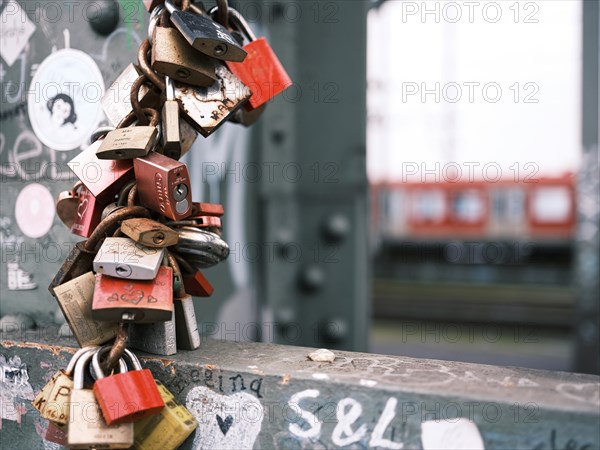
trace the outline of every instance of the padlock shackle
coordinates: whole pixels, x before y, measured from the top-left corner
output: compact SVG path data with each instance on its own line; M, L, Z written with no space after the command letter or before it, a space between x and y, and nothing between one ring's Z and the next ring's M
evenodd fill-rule
M146 208L138 206L134 206L132 207L126 207L111 214L100 223L89 238L89 239L84 242L83 247L84 251L92 252L100 241L102 239L113 232L121 221L131 218L150 218L150 213Z
M97 380L106 378L106 375L101 367L99 357L108 351L112 348L110 345L105 345L94 352L92 359L92 367ZM128 371L127 365L123 358L119 358L119 373L124 373Z
M88 350L81 355L78 359L75 366L73 380L74 378L73 390L80 390L84 388L85 370L90 360L93 356L99 349L93 350Z
M175 87L174 82L172 78L168 76L165 76L165 88L166 100L169 101L174 101L175 99Z
M103 127L98 127L90 136L90 145L100 139L103 139L107 134L115 129L115 127L109 126L101 126Z
M153 71L148 60L148 51L150 50L151 46L149 39L145 39L141 44L138 50L138 64L141 71L160 91L165 91L165 86L164 81L160 75Z
M228 23L224 26L228 27L230 25L236 30L241 32L245 35L249 42L255 41L257 38L246 19L235 9L229 6L228 9L229 12L228 17ZM218 11L218 5L210 9L209 14L212 17L214 17Z
M174 291L175 295L175 298L184 298L186 295L185 289L183 283L183 277L178 263L174 256L166 249L165 253L168 259L169 264L173 270L173 279L178 278L180 281L178 289Z
M148 29L148 39L152 40L153 38L154 31L160 20L162 14L165 10L164 4L156 6L152 11L150 15Z
M143 368L140 361L137 357L131 350L125 348L124 352L124 356L128 359L131 364L132 368L137 371L138 370L143 370Z
M75 353L69 362L64 372L67 376L71 377L75 369L77 363L81 356L88 352L96 350L100 347L96 346L88 346L80 349Z

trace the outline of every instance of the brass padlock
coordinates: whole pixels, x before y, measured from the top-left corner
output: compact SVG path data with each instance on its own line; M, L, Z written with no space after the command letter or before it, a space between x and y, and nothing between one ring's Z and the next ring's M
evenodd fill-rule
M127 423L108 426L103 417L92 389L84 389L84 375L94 352L88 352L82 356L76 364L74 376L74 385L71 393L68 432L68 447L72 449L118 449L131 447L134 442L133 423Z
M198 425L197 421L193 415L175 397L159 380L155 380L160 394L166 406L158 414L141 420L134 423L134 431L135 441L134 448L138 450L173 450L178 448L194 431Z
M99 345L109 341L116 336L118 329L118 325L113 322L104 322L96 320L92 316L92 305L95 281L94 275L91 271L87 273L60 285L53 289L61 310L66 319L73 334L80 346L84 347L92 345Z
M156 71L175 80L191 85L205 87L211 86L216 80L215 67L215 60L199 52L190 46L177 29L158 26L154 28L152 46L152 58L151 67Z
M161 113L162 117L161 127L162 131L162 149L161 153L175 160L179 160L182 153L182 147L180 131L180 122L179 105L174 96L174 88L173 83L170 77L165 76L166 99Z
M98 347L88 346L82 348L76 352L65 369L58 370L37 395L31 404L38 410L43 418L61 425L67 425L69 417L69 405L68 403L73 385L73 373L77 362L82 355L90 351L97 349Z
M165 225L153 220L141 218L142 219L129 219L121 223L121 231L127 236L133 240L145 246L149 247L162 248L174 245L178 242L179 236L177 232Z
M212 86L207 88L193 87L179 83L175 83L175 97L180 104L183 117L201 134L206 137L210 135L253 95L249 88L242 83L224 64L218 62L216 70L217 80Z
M138 157L146 156L157 144L158 132L157 127L159 120L158 114L155 109L144 108L143 112L151 117L149 125L145 126L137 125L118 128L108 133L104 139L96 152L96 156L100 159L108 159L112 160L131 159Z

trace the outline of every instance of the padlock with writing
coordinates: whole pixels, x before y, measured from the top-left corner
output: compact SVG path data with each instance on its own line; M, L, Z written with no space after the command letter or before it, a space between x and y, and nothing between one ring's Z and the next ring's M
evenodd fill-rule
M234 61L243 61L246 56L246 52L237 42L225 27L217 23L206 15L201 15L179 10L175 6L172 1L167 0L163 3L170 14L170 19L172 23L179 31L187 42L195 49L211 57L223 60Z
M104 195L96 198L84 185L80 189L77 197L78 203L73 222L71 226L71 232L79 236L87 238L91 235L101 221L103 211L112 199L111 197Z
M220 238L217 234L207 231L191 227L185 226L178 229L179 237L178 244L173 248L179 253L196 269L201 269L211 267L221 262L227 258L229 254L229 247L225 241Z
M174 88L173 83L170 77L165 77L166 98L161 112L162 118L161 127L162 125L162 149L161 153L173 159L177 160L181 157L182 151L182 147L180 131L180 122L179 105L174 96Z
M88 346L80 349L74 354L66 368L57 371L37 395L31 404L40 412L41 417L50 421L63 425L68 424L69 412L69 407L68 403L73 385L73 373L77 362L82 355L97 348L97 347Z
M95 395L93 389L84 389L84 378L85 372L94 352L88 352L82 356L76 364L74 376L74 385L71 392L69 422L68 427L68 447L74 449L89 449L128 448L132 446L134 442L133 423L126 423L109 426L104 419Z
M115 160L132 159L138 157L146 156L157 144L158 132L157 126L159 121L158 113L154 109L148 108L143 108L143 114L150 116L150 121L149 125L124 126L116 129L108 133L104 139L96 152L96 156L100 159L109 160Z
M191 213L192 197L190 180L187 166L183 163L153 151L147 157L134 159L134 167L139 199L142 205L174 220L179 220L187 217Z
M88 240L76 244L71 251L50 284L48 288L51 294L56 296L54 289L59 286L92 270L93 264L92 264L96 254L96 247L105 236L112 233L119 225L121 221L131 218L140 217L149 217L149 213L146 208L138 207L128 207L114 213L99 224L91 235Z
M83 184L79 181L73 186L71 190L59 193L56 203L56 213L60 220L69 228L73 225L79 204L79 191Z
M103 351L110 349L107 345L94 354L92 363L96 374L98 378L93 386L93 390L102 411L104 419L108 425L131 422L158 413L165 405L152 375L149 369L143 369L139 360L130 350L125 349L124 355L129 361L133 370L111 376L105 377L100 365L99 358Z
M224 64L218 63L216 69L217 81L211 86L207 88L193 87L179 83L175 83L175 97L181 106L182 116L201 134L206 137L210 135L250 98L252 94L249 88L242 83Z
M161 266L158 271L157 276L152 280L131 280L112 277L96 273L96 282L93 297L92 316L98 320L122 322L152 323L170 320L173 309L173 296L172 292L173 274L171 267Z
M129 329L128 345L132 348L148 353L166 356L176 354L177 350L176 343L175 318L173 310L170 320L149 324L142 324L134 323L130 324Z
M176 231L161 223L150 219L131 219L122 222L121 227L122 232L128 237L142 245L149 247L162 248L174 245L178 242L179 235Z
M68 163L69 167L94 197L99 198L103 201L108 198L112 199L107 204L113 201L112 198L118 194L122 187L134 177L133 165L131 161L127 160L116 161L112 160L101 160L95 154L102 144L104 140L97 140L85 150L79 154Z
M193 415L175 397L159 380L156 380L157 387L166 406L156 415L148 417L139 421L134 424L135 445L135 449L140 450L174 450L180 447L183 443L194 431L198 425L197 421Z
M170 264L173 269L174 278L179 281L175 290L174 288L174 297L173 301L174 305L176 327L177 347L186 350L193 350L198 348L201 342L192 296L186 293L184 287L182 274L178 264L173 255L168 254Z
M252 95L244 108L250 111L255 110L290 86L292 82L285 69L264 37L256 38L249 25L242 15L233 8L229 8L229 21L235 29L244 34L249 42L244 47L248 54L243 62L226 62L227 67L252 91ZM211 9L211 14L216 14L217 8Z
M101 100L101 103L105 114L113 126L116 126L124 120L133 110L130 99L130 94L131 88L134 83L140 76L140 70L133 64L129 64L118 77L104 94ZM139 104L143 108L156 108L160 106L160 94L146 85L142 85L138 93Z
M215 60L199 52L190 46L177 29L158 26L154 28L152 39L152 59L151 66L155 71L178 81L195 86L207 87L212 85L216 81L215 68Z
M110 276L135 280L153 280L157 274L164 255L164 250L160 248L152 248L144 246L127 237L108 237L103 242L94 260L93 264L94 272Z

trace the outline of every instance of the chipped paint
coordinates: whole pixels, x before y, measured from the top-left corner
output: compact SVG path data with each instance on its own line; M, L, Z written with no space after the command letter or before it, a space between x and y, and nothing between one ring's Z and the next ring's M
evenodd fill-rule
M329 379L329 375L322 373L313 373L311 377L317 380L327 380Z
M360 379L359 384L362 386L369 387L373 387L377 385L377 381L373 380L365 379Z
M282 377L281 381L278 383L281 385L288 385L291 378L291 375L289 374L284 374Z
M2 340L2 346L6 348L10 348L15 347L49 351L53 356L58 356L62 352L67 352L73 354L79 349L68 347L64 347L39 343L27 342L21 342L6 340Z
M28 411L23 400L30 401L34 399L34 394L33 389L30 383L26 365L21 361L20 357L16 355L7 360L4 355L0 355L0 430L2 427L2 420L8 420L15 421L21 425L22 416Z

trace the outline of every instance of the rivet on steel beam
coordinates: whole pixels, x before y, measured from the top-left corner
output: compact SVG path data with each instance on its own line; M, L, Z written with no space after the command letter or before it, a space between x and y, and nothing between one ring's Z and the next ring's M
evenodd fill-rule
M350 231L350 223L347 217L341 214L333 214L326 219L323 224L322 228L322 232L324 236L328 241L333 242L340 242L344 240L348 235Z
M299 281L301 286L305 291L310 292L315 292L321 289L325 282L325 274L324 270L320 267L316 265L311 265L304 268L301 273Z
M109 0L107 1L95 2L95 8L88 8L87 18L89 21L90 25L94 31L101 35L106 36L113 32L116 28L119 22L119 6L117 2L113 0Z

